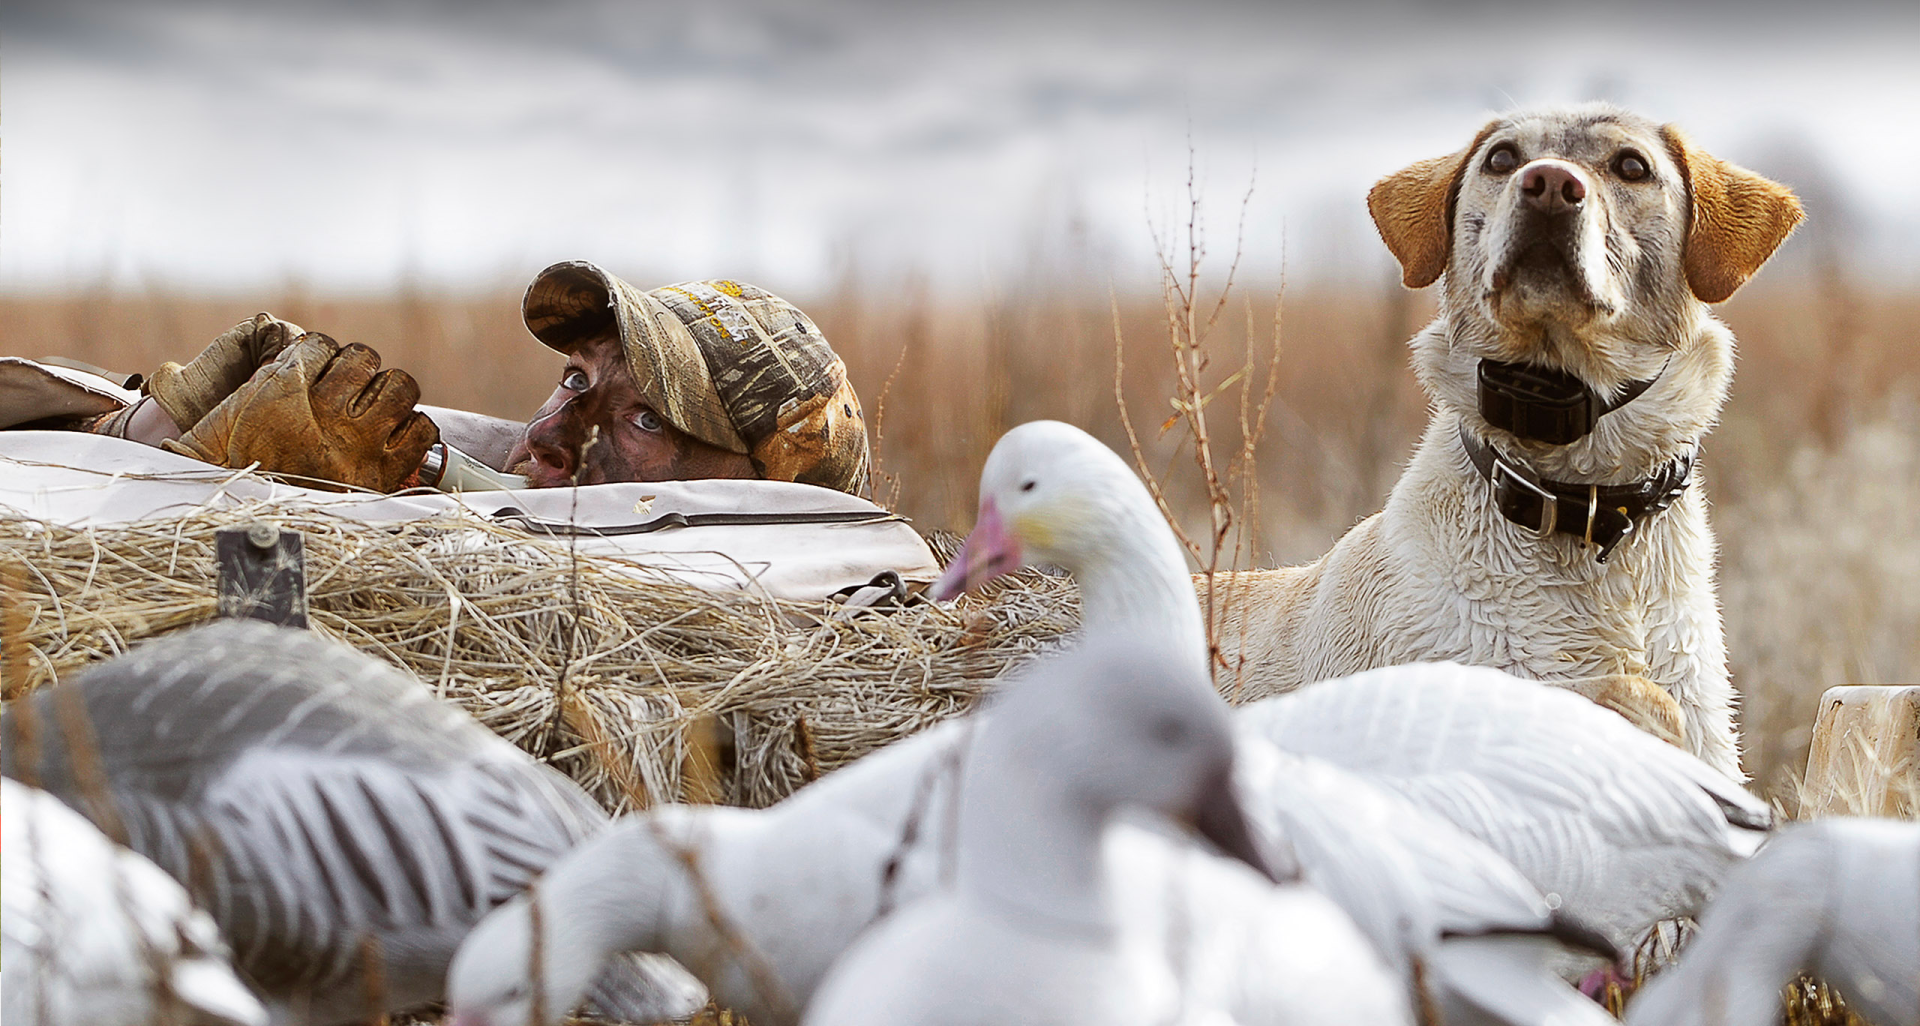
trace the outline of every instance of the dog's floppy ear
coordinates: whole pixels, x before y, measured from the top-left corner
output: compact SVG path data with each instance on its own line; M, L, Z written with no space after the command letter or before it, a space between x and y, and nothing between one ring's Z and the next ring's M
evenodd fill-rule
M1691 206L1691 219L1684 251L1685 272L1690 289L1698 299L1709 304L1725 301L1755 273L1805 217L1800 203L1788 187L1710 155L1695 147L1678 129L1669 124L1661 129L1668 149L1685 174Z
M1451 252L1453 212L1464 164L1499 122L1489 122L1466 148L1448 156L1420 161L1377 182L1368 193L1368 208L1379 234L1403 269L1403 283L1410 288L1423 288L1435 281L1445 269Z

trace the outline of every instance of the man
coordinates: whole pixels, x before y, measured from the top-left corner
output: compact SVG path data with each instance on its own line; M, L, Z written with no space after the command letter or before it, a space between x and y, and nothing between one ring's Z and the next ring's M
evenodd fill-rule
M569 262L548 267L530 285L522 309L528 327L541 342L569 356L556 391L533 417L507 462L537 486L607 481L748 477L809 483L858 494L867 489L869 466L864 420L843 364L805 313L761 288L729 281L698 282L640 291L586 262Z
M526 291L522 313L535 338L568 357L554 393L524 426L460 411L417 407L420 388L403 369L380 369L380 356L364 345L344 345L263 313L230 329L187 365L165 363L147 382L137 403L80 421L77 427L165 447L227 468L249 466L309 481L386 491L435 482L451 444L494 469L522 474L533 488L609 482L735 478L799 481L860 495L867 489L869 466L864 420L842 362L804 312L760 288L728 280L693 282L642 291L586 262L564 262L542 270Z

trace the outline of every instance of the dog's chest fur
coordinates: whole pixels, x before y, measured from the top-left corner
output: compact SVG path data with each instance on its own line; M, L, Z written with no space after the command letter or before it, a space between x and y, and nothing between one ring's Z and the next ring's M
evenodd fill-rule
M1304 632L1287 647L1258 645L1267 652L1249 663L1247 680L1261 694L1310 681L1400 662L1447 659L1498 667L1538 679L1629 673L1658 678L1663 655L1652 638L1679 612L1674 597L1700 562L1710 563L1713 543L1700 496L1695 489L1641 530L1603 566L1573 538L1541 540L1499 517L1486 487L1462 457L1450 427L1436 423L1383 511L1359 524L1324 559L1308 565L1241 575L1252 596L1290 585L1300 604L1277 607L1244 600L1245 622L1302 628L1310 621L1330 629ZM1676 551L1706 551L1705 559L1676 559ZM1383 579L1374 568L1391 569L1391 579ZM1271 638L1271 631L1251 630L1254 637Z
M1682 708L1691 749L1716 765L1737 767L1737 744L1732 735L1732 704L1712 577L1714 545L1698 486L1646 525L1604 565L1572 538L1541 540L1499 517L1483 480L1467 464L1446 418L1437 418L1383 510L1354 527L1322 560L1302 566L1241 574L1221 634L1231 674L1237 670L1246 700L1282 692L1306 683L1400 663L1445 660L1497 668L1534 680L1574 680L1613 674L1640 675L1668 689Z
M1471 417L1471 361L1460 356L1444 318L1414 341L1416 368L1436 403L1433 419L1383 510L1355 527L1321 560L1304 566L1235 575L1221 638L1245 698L1260 697L1314 681L1405 662L1447 660L1499 668L1530 679L1562 682L1622 673L1643 677L1667 689L1682 709L1690 749L1724 771L1738 773L1738 747L1713 577L1715 546L1698 477L1674 505L1640 523L1604 564L1594 549L1567 535L1542 538L1500 516L1487 481L1473 469L1458 437L1460 417ZM1604 419L1603 428L1585 440L1532 459L1549 476L1587 478L1595 467L1616 468L1616 481L1644 474L1699 438L1710 427L1730 375L1731 338L1719 323L1703 316L1666 363L1660 382L1641 399Z

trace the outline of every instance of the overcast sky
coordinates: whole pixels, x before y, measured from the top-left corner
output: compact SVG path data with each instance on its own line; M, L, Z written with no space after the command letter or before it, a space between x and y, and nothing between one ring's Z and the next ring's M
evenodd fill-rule
M851 265L865 275L920 271L948 290L1014 288L1033 271L1076 261L1126 280L1151 270L1150 220L1168 224L1184 185L1189 138L1200 168L1215 253L1230 250L1240 197L1254 176L1246 246L1255 272L1295 275L1383 275L1386 258L1365 221L1363 195L1373 178L1461 145L1489 112L1519 104L1606 97L1685 127L1708 149L1817 192L1848 251L1888 277L1920 278L1920 5L1456 4L1343 4L1337 14L1284 6L796 3L442 2L11 2L0 17L0 289L169 286L242 291L297 280L317 290L516 285L554 259L589 258L641 280L734 275L805 294Z

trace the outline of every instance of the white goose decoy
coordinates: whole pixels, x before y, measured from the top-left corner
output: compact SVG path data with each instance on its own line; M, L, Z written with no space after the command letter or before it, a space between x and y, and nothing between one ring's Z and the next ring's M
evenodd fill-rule
M1657 921L1700 911L1724 875L1758 847L1771 823L1768 807L1703 762L1573 693L1484 668L1438 663L1380 669L1308 686L1285 696L1252 703L1236 712L1242 729L1293 753L1329 760L1443 818L1498 852L1571 918L1605 936L1616 948L1628 952Z
M887 908L938 886L937 860L926 845L905 845L909 822L933 832L948 822L954 775L969 735L967 721L951 721L858 760L766 809L671 805L626 817L554 864L534 889L494 911L472 931L448 970L447 1002L452 1026L519 1026L556 1023L608 958L624 950L669 954L702 979L715 1001L760 1025L791 1026L834 959Z
M448 974L449 1005L458 1026L513 1026L554 1021L553 1009L572 1004L605 958L627 949L669 953L701 977L717 1001L758 1023L791 1024L835 959L876 917L941 889L951 860L954 788L975 721L952 721L868 756L767 809L670 806L625 819L558 862L538 884L543 962L535 988L529 900L511 901L474 928ZM1433 1000L1453 1023L1603 1023L1605 1013L1537 967L1558 950L1550 939L1558 927L1539 893L1506 862L1447 822L1328 764L1280 751L1240 730L1236 782L1261 833L1291 842L1313 889L1271 887L1242 870L1122 824L1106 848L1116 890L1131 895L1121 926L1141 943L1158 944L1170 964L1182 949L1210 953L1188 960L1213 974L1212 994L1240 987L1249 1020L1293 1006L1307 981L1360 971L1383 958L1393 975L1370 990L1403 992L1417 958L1431 969ZM1355 922L1372 944L1356 943Z
M1677 964L1658 975L1628 1004L1628 1026L1771 1026L1780 1018L1780 989L1803 971L1834 984L1856 1014L1874 1024L1920 1023L1920 822L1840 817L1784 826L1752 860L1732 872Z
M1289 750L1325 759L1397 792L1451 822L1513 863L1566 916L1600 931L1624 950L1662 919L1697 913L1721 876L1755 849L1772 822L1769 808L1734 782L1577 695L1490 669L1419 663L1370 671L1244 706L1237 714L1246 729ZM933 592L944 599L1029 563L1054 563L1071 571L1081 584L1083 620L1089 627L1126 621L1136 630L1157 630L1204 663L1207 643L1183 555L1145 488L1120 456L1086 433L1062 422L1036 421L1014 428L996 446L983 469L977 526Z
M1231 855L1266 871L1230 785L1234 749L1225 709L1189 660L1150 643L1094 636L1084 648L1050 660L998 693L965 762L958 812L955 885L896 911L861 938L829 973L809 1006L804 1022L852 1026L913 1022L932 1026L1010 1022L1127 1024L1252 1022L1237 986L1207 994L1172 971L1156 946L1139 946L1121 923L1137 893L1111 881L1101 852L1108 822L1124 806L1140 807L1186 820ZM1259 1021L1294 1024L1407 1021L1403 999L1348 967L1327 966L1334 974L1293 989L1291 1008L1261 1008ZM1279 961L1274 974L1299 969Z
M6 855L0 866L0 947L7 972L0 1005L0 1018L9 1023L55 1026L265 1026L268 1013L232 970L216 926L205 913L193 908L183 887L139 854L114 844L92 824L52 796L7 778L0 781L0 848Z
M316 634L230 620L152 641L10 708L3 721L5 774L29 777L97 822L120 820L132 847L192 890L234 949L235 964L267 1001L276 1021L320 1025L410 1008L441 997L446 966L469 927L607 821L603 812L573 782L522 753L398 669ZM616 961L591 996L602 1009L636 1018L687 1015L705 1000L700 987L669 961ZM103 775L107 811L90 802L89 763Z
M1250 820L1288 842L1309 884L1331 897L1354 920L1408 987L1417 1018L1464 1026L1475 1024L1540 1024L1606 1026L1614 1020L1552 971L1570 947L1618 958L1609 943L1556 916L1543 897L1509 862L1441 818L1329 762L1284 751L1236 724L1236 777Z
M941 725L868 756L764 810L670 805L624 820L559 861L529 894L497 910L472 931L448 973L448 1003L455 1026L509 1026L553 1022L605 959L618 951L669 953L702 978L718 1003L770 1026L793 1024L834 961L880 916L942 890L951 875L956 790L979 716ZM1124 822L1110 832L1105 851L1115 890L1132 898L1118 913L1131 950L1154 952L1196 994L1236 994L1247 1021L1285 1021L1320 980L1343 980L1342 994L1386 994L1410 1008L1401 988L1345 914L1318 892L1301 886L1276 887L1245 868ZM539 971L532 957L536 902L541 932Z

